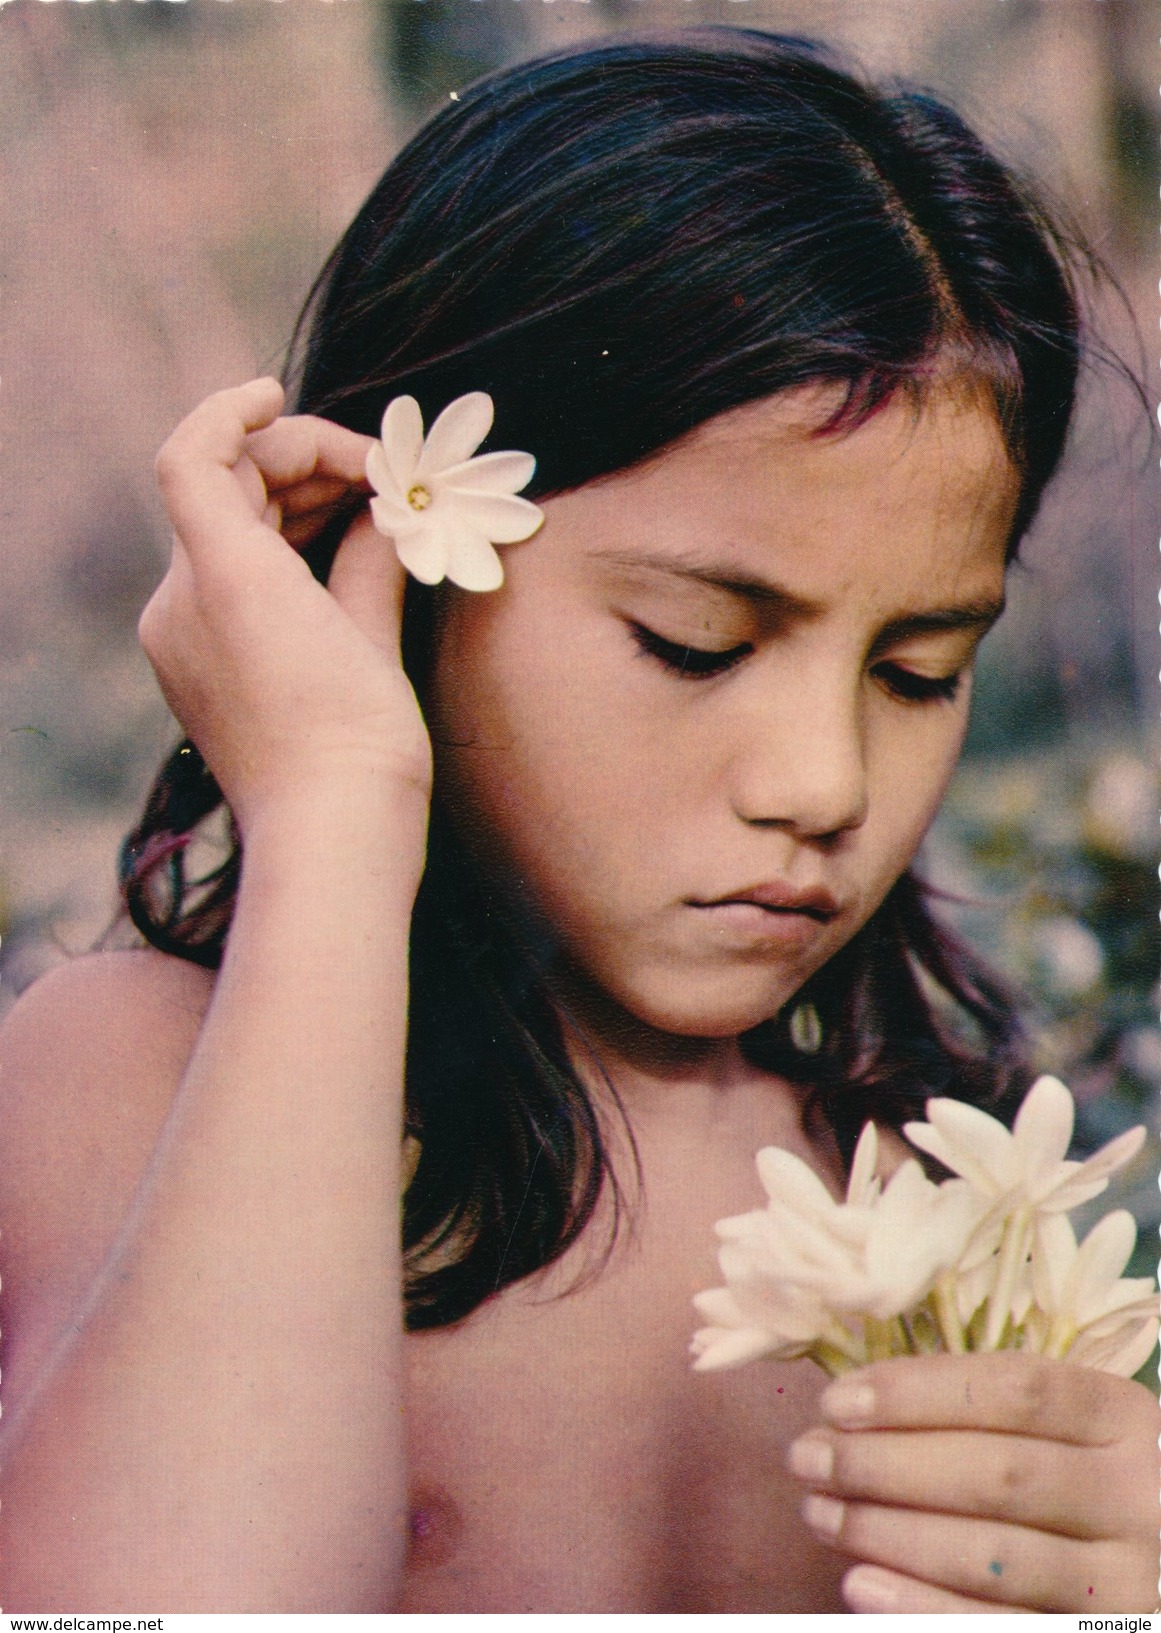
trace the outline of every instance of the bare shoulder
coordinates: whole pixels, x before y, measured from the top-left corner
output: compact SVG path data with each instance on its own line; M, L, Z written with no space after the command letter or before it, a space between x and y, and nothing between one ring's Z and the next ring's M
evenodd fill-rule
M161 1131L212 994L213 976L207 971L150 949L92 955L57 967L22 994L0 1029L0 1267L6 1394L15 1394L27 1372L34 1372L92 1283L124 1218Z

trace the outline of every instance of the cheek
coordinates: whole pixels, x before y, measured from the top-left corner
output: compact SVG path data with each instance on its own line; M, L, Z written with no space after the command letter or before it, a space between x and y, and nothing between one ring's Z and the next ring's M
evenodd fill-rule
M639 814L643 749L623 707L623 688L610 683L620 651L609 653L609 631L599 631L588 641L574 625L554 630L550 616L530 625L468 608L447 628L436 670L428 713L436 749L437 777L459 820L522 876L590 871L601 854L606 871L620 830L631 827L628 806Z
M902 872L908 865L938 811L960 756L968 721L969 688L967 682L955 708L933 713L917 725L905 715L895 719L876 757L871 803L875 826L884 837L885 871Z
M631 888L633 872L651 833L655 841L661 812L660 779L651 775L641 744L594 708L593 700L543 694L507 699L505 708L492 707L476 719L481 729L469 746L451 748L442 760L445 784L455 795L460 811L510 864L541 891L552 895L555 881L573 891L580 885L596 896Z

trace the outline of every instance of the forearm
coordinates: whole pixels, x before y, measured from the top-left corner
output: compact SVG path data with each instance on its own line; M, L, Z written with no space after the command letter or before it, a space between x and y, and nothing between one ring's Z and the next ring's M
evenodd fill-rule
M4 1455L2 1527L6 1607L79 1608L116 1604L161 1609L373 1609L389 1604L401 1557L405 1495L400 1410L399 1163L408 927L422 849L422 803L379 785L355 791L336 787L313 803L254 824L227 957L199 1039L135 1206L76 1330L9 1435Z

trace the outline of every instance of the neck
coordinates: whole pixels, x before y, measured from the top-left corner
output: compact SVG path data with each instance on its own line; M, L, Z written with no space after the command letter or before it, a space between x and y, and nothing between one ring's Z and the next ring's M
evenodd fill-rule
M610 1090L625 1108L656 1101L660 1095L673 1099L676 1090L721 1094L769 1076L746 1059L737 1036L707 1038L666 1033L641 1022L576 971L559 974L552 984L569 1057L587 1085L605 1099Z

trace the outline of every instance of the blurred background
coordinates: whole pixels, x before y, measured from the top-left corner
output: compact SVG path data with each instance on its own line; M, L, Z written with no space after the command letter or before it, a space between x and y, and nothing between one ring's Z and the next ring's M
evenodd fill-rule
M1011 610L985 646L969 751L926 855L926 872L957 898L947 909L1027 993L1042 1066L1065 1075L1081 1103L1081 1141L1092 1146L1140 1119L1154 1131L1148 1151L1119 1188L1146 1224L1157 1225L1161 1032L1158 1026L1155 747L1157 460L1150 433L1155 371L1159 5L1150 0L113 0L12 0L0 10L0 434L3 440L0 590L0 1007L48 964L89 947L115 916L115 849L175 731L135 643L135 617L164 566L168 539L152 484L151 456L168 431L206 392L278 368L298 309L327 251L399 144L458 88L495 66L593 36L719 22L828 38L873 76L918 80L945 96L1076 221L1115 278L1091 294L1093 331L1121 363L1093 361L1073 449L1014 576Z

